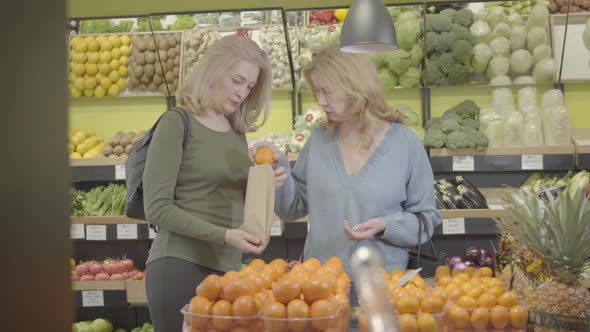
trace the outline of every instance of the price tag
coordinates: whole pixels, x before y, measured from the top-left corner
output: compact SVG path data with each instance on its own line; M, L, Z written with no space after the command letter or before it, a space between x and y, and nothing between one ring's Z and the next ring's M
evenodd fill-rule
M107 240L106 229L106 225L87 225L86 230L86 240L96 240L103 241Z
M137 224L117 224L117 239L137 239L138 237L138 229Z
M126 179L125 172L125 165L115 165L115 179L118 180L124 180Z
M590 140L576 140L576 144L579 145L590 145Z
M71 224L71 239L84 239L85 237L85 235L84 224Z
M521 166L522 170L542 170L543 168L543 155L522 155L521 160Z
M453 160L452 169L454 171L474 171L474 157L472 156L453 156Z
M104 305L104 293L101 289L97 291L82 291L82 306L85 307L103 307Z
M271 227L270 234L272 236L281 236L282 234L282 229L281 220L277 220L275 221L274 221Z
M465 219L463 218L450 218L446 219L443 219L443 234L445 235L458 234L465 234Z
M156 235L156 233L152 228L148 226L149 235L149 239L155 239Z

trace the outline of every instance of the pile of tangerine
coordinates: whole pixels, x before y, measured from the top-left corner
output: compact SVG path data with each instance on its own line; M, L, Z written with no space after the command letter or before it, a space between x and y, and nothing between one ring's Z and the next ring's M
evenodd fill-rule
M439 266L435 273L435 280L438 286L434 289L441 289L447 292L449 303L445 306L444 316L448 326L454 330L464 329L471 330L484 330L488 329L501 330L510 328L514 331L526 329L528 314L527 308L519 304L519 296L513 291L506 291L502 281L493 277L493 271L486 267L475 270L469 269L463 272L457 270L451 271L445 266Z
M185 317L185 332L224 331L240 332L247 331L292 331L296 332L309 331L340 331L349 314L349 302L348 293L350 286L350 279L344 271L341 259L333 256L323 264L315 258L311 258L287 271L287 263L282 259L277 259L267 264L257 258L239 272L231 271L222 276L211 275L204 279L196 288L196 295L191 299L188 309L190 314ZM321 319L327 317L331 319Z

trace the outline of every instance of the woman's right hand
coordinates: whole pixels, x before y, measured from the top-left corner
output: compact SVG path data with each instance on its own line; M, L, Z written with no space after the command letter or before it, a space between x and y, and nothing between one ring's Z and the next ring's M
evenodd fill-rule
M257 237L239 229L228 229L225 233L225 243L230 245L241 250L244 254L254 254L258 255L262 253L265 249L268 243L268 240L263 241L257 238Z
M286 159L286 155L282 151L278 150L274 144L265 141L261 142L255 144L250 150L250 156L253 161L256 153L260 148L267 148L274 152L273 153L274 164L281 163ZM274 181L275 187L280 187L284 183L287 178L287 174L285 172L285 168L281 166L277 167L273 166L274 172Z

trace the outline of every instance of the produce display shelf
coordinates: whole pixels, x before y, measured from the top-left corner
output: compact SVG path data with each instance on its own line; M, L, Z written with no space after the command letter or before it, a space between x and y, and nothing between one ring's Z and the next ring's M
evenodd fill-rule
M142 223L142 220L132 219L125 216L90 216L86 217L70 217L72 224L135 224Z
M96 159L80 159L71 161L72 181L75 182L114 181L125 181L125 161L121 158L98 158Z
M99 158L77 159L70 159L70 167L79 167L102 166L106 166L125 165L127 158L123 157L124 158Z
M127 301L130 305L136 305L134 306L143 305L147 305L147 297L145 289L145 280L126 280L125 285Z
M442 209L440 211L444 219L445 218L500 218L505 215L505 211L502 209Z
M128 306L125 283L124 281L72 281L72 287L76 308L107 307L126 307Z
M487 172L510 171L554 171L571 170L575 169L575 147L572 143L568 145L559 146L519 147L492 147L482 151L477 151L470 149L459 149L455 150L443 149L430 149L430 159L433 171L437 173L466 172Z
M577 169L584 170L590 170L590 129L572 129L572 135L575 146L576 152L576 165Z
M145 222L121 216L110 216L106 217L71 217L71 240L94 241L106 241L129 240L147 240L155 238L155 233L149 228L149 224Z

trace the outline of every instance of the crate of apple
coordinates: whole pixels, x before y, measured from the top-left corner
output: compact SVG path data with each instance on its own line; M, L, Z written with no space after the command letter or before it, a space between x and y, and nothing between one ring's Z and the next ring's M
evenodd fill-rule
M126 258L128 259L106 259L102 262L96 261L91 261L81 262L75 266L74 271L72 271L71 280L76 281L97 281L120 280L143 280L146 274L139 269L135 267L133 260Z

